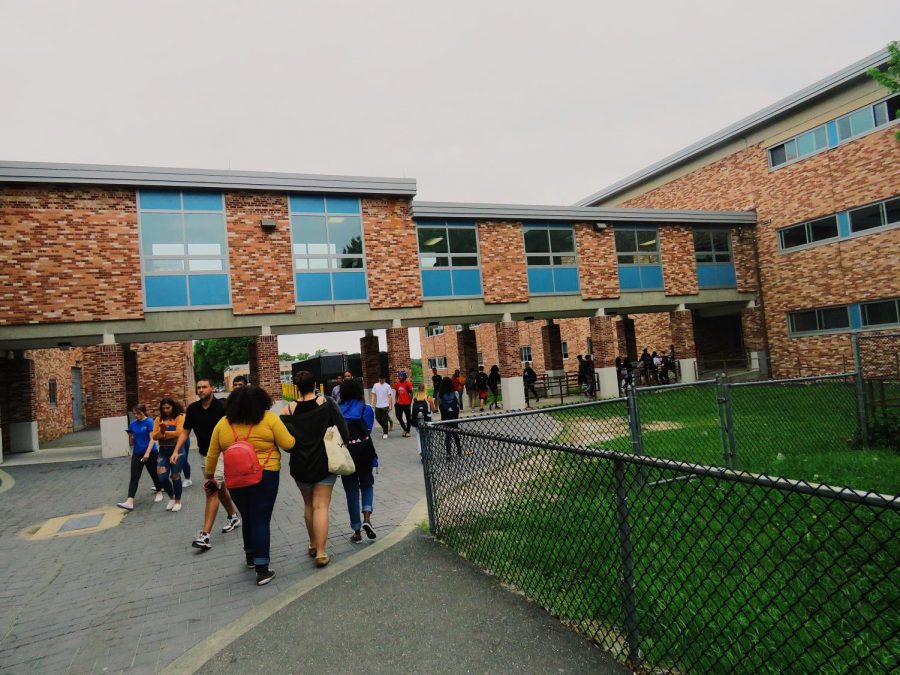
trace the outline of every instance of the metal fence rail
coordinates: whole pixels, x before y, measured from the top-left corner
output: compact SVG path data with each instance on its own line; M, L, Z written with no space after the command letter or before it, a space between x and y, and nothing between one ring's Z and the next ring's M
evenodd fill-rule
M900 646L900 497L649 456L630 432L596 448L569 443L566 421L593 409L584 405L535 414L509 414L423 426L423 457L432 531L450 546L516 588L636 670L643 672L897 672ZM592 418L598 431L618 434L634 400L621 399L605 404L602 415ZM716 385L696 389L697 396L716 395Z

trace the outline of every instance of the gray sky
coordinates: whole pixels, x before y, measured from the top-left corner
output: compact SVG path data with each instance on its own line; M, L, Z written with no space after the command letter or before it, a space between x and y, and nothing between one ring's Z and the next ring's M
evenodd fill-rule
M672 1L635 3L499 1L418 2L333 0L143 2L0 0L0 52L3 96L0 108L0 158L8 160L72 162L415 177L421 200L569 204L873 52L900 36L900 1L760 0L752 3ZM288 351L313 351L320 346L357 351L358 334L290 339L282 347Z

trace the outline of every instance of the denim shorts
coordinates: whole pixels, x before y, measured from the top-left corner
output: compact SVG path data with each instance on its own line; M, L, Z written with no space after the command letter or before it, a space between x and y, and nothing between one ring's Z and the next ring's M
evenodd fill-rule
M307 489L311 489L315 485L323 485L334 486L336 482L337 476L336 474L328 474L324 479L315 483L307 483L296 480L295 481L299 489L303 490Z

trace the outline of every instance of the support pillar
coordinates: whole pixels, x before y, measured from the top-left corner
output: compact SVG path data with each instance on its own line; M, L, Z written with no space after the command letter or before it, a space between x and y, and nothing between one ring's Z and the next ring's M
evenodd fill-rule
M752 370L759 370L763 377L768 376L768 362L763 334L762 315L760 308L751 303L748 307L741 311L741 325L744 349L747 351L749 359L748 367Z
M398 325L400 323L395 321L395 325L386 330L388 358L388 382L393 383L401 370L406 371L409 379L411 380L411 361L408 328Z
M560 325L556 323L551 319L546 321L545 325L541 327L541 334L544 358L544 369L547 375L553 377L558 377L565 374L562 350L561 330Z
M250 345L249 352L249 375L250 383L264 389L276 400L281 400L281 386L279 358L277 336L269 334L265 334L256 337Z
M498 358L501 377L501 381L504 411L522 409L526 407L525 391L522 376L522 366L518 323L508 320L496 324L496 331Z
M368 402L368 393L377 381L381 374L379 341L378 336L374 335L374 331L366 328L364 336L360 340L360 349L363 384L364 389L367 393L366 398Z
M478 365L477 358L477 343L475 331L465 324L464 328L456 333L457 341L457 351L459 367L464 376L472 369L477 370Z
M0 408L2 408L3 432L3 445L7 454L32 452L38 449L39 443L37 417L37 394L34 362L17 354L16 358L0 360Z
M615 367L615 361L619 346L617 330L617 323L612 316L601 314L588 319L593 348L592 358L599 381L599 397L605 399L619 397L619 390Z
M679 309L670 313L671 336L674 355L679 362L681 382L688 383L697 381L697 363L692 314L691 310Z
M620 315L618 321L616 321L616 331L619 355L626 357L631 361L636 361L638 357L637 343L636 338L634 320L626 315Z
M125 356L122 346L108 340L97 347L96 360L96 407L100 423L101 443L101 456L105 458L120 456L129 452L126 431L128 425L126 383Z

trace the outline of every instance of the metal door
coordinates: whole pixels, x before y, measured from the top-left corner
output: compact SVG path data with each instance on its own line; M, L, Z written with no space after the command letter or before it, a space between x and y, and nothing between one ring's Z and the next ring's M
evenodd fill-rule
M82 388L82 372L81 368L71 368L72 390L72 410L73 430L77 431L84 426L83 413Z

